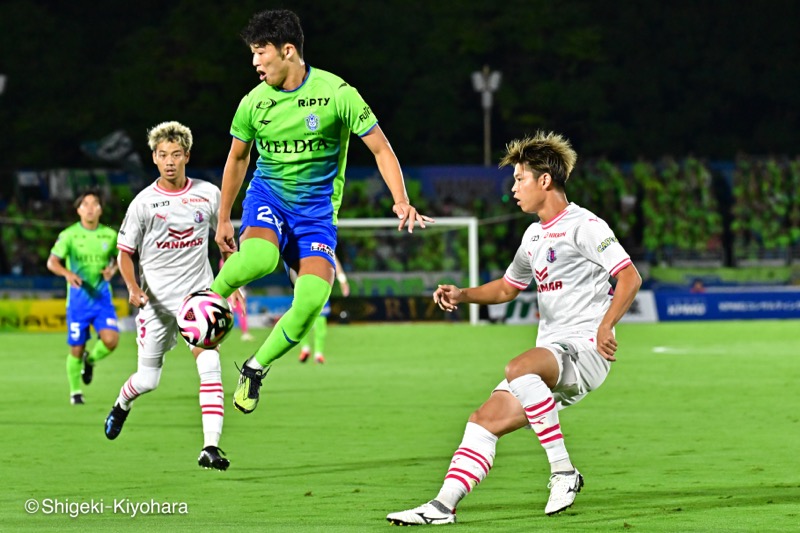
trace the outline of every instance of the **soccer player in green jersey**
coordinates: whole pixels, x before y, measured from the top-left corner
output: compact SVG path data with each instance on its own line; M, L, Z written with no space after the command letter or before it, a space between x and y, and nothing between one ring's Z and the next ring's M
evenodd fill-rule
M70 348L66 363L72 405L85 403L80 383L87 385L92 382L94 364L109 355L117 346L119 339L119 330L109 281L117 271L116 256L117 232L107 226L99 224L102 211L102 197L98 191L91 190L83 193L76 199L75 204L80 221L62 231L52 249L46 267L56 275L63 276L67 281L67 308L68 344ZM86 350L90 325L94 328L99 338L90 352Z
M352 86L336 75L307 65L303 58L304 35L297 14L287 10L267 10L253 15L241 36L252 52L252 64L262 82L241 99L231 127L232 143L223 174L222 193L216 239L223 253L233 253L214 280L211 289L227 298L234 290L274 271L282 257L287 268L297 273L292 307L285 313L264 343L242 367L239 385L234 394L234 407L245 413L252 412L257 405L261 381L273 362L295 346L311 329L329 297L335 274L334 254L337 235L337 213L341 203L347 150L351 133L358 135L374 155L379 170L393 197L393 211L399 219L398 231L405 227L411 232L417 222L423 228L431 219L420 214L409 202L399 162L370 108ZM260 154L244 200L240 242L237 252L230 216L232 205L243 183L254 144Z

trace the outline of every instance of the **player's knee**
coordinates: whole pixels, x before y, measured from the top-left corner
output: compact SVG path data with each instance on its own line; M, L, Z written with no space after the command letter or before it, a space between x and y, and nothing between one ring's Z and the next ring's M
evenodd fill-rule
M107 339L101 339L101 341L109 351L111 351L115 350L118 345L119 340L119 336L117 335L111 337Z
M305 292L300 298L295 297L292 306L298 313L304 316L312 317L312 323L319 316L328 299L329 295L324 293Z
M161 369L155 369L145 368L137 371L137 378L135 384L136 390L141 394L151 391L157 388L159 384L161 375Z
M522 376L528 374L532 373L527 365L521 357L516 357L509 362L506 366L505 371L505 376L508 382L510 382L517 378Z

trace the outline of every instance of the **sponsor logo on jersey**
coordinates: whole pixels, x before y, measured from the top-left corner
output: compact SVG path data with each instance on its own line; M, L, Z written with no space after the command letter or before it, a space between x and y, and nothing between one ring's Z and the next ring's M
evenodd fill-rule
M272 99L269 99L265 101L259 101L256 106L256 109L267 109L276 105L277 104L276 100Z
M199 211L195 211L194 217L194 221L197 223L199 223L203 222L204 218L204 216L202 212L198 210Z
M550 263L552 263L556 261L556 256L555 249L551 247L547 250L546 256L546 260Z
M259 120L259 123L266 126L267 125L272 121L270 120Z
M316 105L327 106L329 102L330 98L301 98L297 100L298 104L298 107L308 107Z
M156 213L155 216L155 218L157 218L161 219L165 221L167 220L167 215L165 214Z
M156 242L156 247L159 249L180 249L204 245L204 239L201 237L195 239L189 240L180 240L170 241Z
M157 202L151 204L151 208L156 209L160 207L166 207L170 205L170 201L169 200L166 200Z
M173 250L185 248L192 248L196 246L202 246L203 242L204 242L202 237L191 239L192 235L194 235L194 228L190 228L183 230L172 228L167 228L169 236L176 240L172 241L156 241L156 247L160 250Z
M544 236L545 239L554 239L561 238L566 236L566 232L552 232L548 233L545 233Z
M369 106L365 106L358 118L362 122L367 120L372 114L371 108Z
M618 242L618 239L614 236L607 238L600 243L597 247L597 251L601 253L605 251L610 245L616 242Z
M182 200L182 204L197 203L208 203L210 200L206 198L202 197L198 198L183 198Z
M279 141L259 140L258 143L261 150L267 153L285 153L289 154L294 153L312 152L327 149L328 145L323 138L313 138L315 139L287 140Z
M540 283L537 288L538 293L560 290L564 287L561 281L551 281L544 283Z
M180 240L185 239L191 237L194 231L194 228L189 228L185 230L178 230L174 228L168 228L168 233L170 237Z
M311 132L315 131L319 128L320 124L320 120L318 116L312 113L305 118L306 126Z
M547 278L548 274L546 265L541 271L535 269L534 268L536 280L540 282Z
M311 245L311 251L320 251L324 253L333 258L334 254L333 249L325 243L321 243L313 242Z

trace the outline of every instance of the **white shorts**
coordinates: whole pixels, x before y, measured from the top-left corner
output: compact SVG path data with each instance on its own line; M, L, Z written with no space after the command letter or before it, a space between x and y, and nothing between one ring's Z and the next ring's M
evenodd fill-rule
M179 333L175 314L163 308L148 304L137 313L136 319L138 352L139 364L151 368L162 368L165 354L176 346Z
M550 350L556 358L559 368L559 379L552 391L554 399L559 410L574 404L581 400L589 392L599 387L605 380L610 370L610 362L603 358L598 351L594 343L584 339L572 339L540 345L536 347ZM507 379L503 381L493 390L511 392Z

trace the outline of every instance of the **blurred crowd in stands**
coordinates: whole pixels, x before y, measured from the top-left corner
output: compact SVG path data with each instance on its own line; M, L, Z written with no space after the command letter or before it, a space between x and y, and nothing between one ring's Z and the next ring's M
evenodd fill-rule
M710 163L690 157L683 159L665 158L658 161L640 161L622 165L603 160L581 161L567 184L567 199L591 210L606 220L635 259L654 265L675 265L732 266L750 264L789 264L800 260L800 159L757 158L741 157L730 163ZM460 186L430 188L415 178L410 168L406 177L410 196L421 213L437 217L474 216L479 219L480 268L484 272L503 271L512 259L522 234L534 218L519 212L510 192L512 181L509 171L504 183L483 193ZM392 228L340 229L340 255L347 270L360 272L381 271L464 271L468 263L466 230L431 226L421 238ZM55 200L17 188L0 199L0 275L47 275L45 263L60 230L78 220L70 199ZM391 218L391 200L376 173L375 178L347 180L340 218ZM139 191L109 186L102 222L118 228L130 200ZM213 173L206 171L203 176L207 180Z

